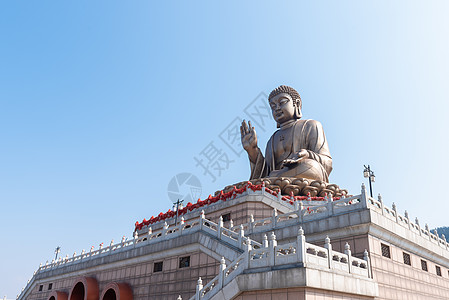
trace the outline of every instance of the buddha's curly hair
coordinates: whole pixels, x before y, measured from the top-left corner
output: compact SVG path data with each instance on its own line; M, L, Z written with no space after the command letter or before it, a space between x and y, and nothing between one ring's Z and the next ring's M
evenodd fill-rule
M290 95L291 96L293 100L299 100L299 108L302 109L302 101L300 96L298 92L293 88L285 85L281 85L273 90L270 94L268 98L268 101L270 101L270 99L282 93L286 93ZM296 105L296 101L294 101L293 104Z

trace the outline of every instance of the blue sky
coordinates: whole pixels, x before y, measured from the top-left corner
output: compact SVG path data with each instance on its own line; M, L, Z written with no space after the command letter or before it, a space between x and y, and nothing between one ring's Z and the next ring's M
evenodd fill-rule
M131 235L135 222L171 208L166 186L172 177L183 172L193 173L202 183L202 198L225 186L249 178L249 167L246 154L234 154L218 136L236 118L248 118L244 111L261 92L267 94L278 85L285 84L298 88L303 100L303 117L321 121L329 142L334 169L329 179L357 195L361 189L363 164L370 164L376 175L375 194L381 193L386 204L396 203L401 213L407 208L409 214L432 227L449 225L445 186L449 161L447 156L449 120L448 116L449 36L448 3L444 1L352 1L278 2L258 1L215 3L206 2L84 1L65 3L54 1L2 1L0 7L0 236L4 242L0 250L0 297L15 298L40 263L53 258L55 246L61 246L63 256ZM195 165L195 160L211 141L233 162L214 181ZM262 150L276 126L271 119L262 128L256 126Z

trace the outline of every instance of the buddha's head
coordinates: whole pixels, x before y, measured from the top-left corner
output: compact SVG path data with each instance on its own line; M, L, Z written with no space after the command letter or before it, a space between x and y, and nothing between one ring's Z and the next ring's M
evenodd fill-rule
M302 106L302 102L299 93L294 89L288 86L282 85L272 91L269 96L268 99L270 107L271 107L273 116L278 125L278 128L282 124L293 119L300 119L302 115L301 110Z

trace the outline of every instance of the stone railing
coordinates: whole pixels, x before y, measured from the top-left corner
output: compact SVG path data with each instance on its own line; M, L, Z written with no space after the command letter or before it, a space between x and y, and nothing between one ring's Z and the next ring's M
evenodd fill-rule
M206 219L202 210L199 217L186 221L181 216L179 224L168 225L165 221L162 227L154 231L148 226L146 233L134 233L134 237L130 239L124 237L120 242L115 244L112 240L110 245L105 247L101 243L99 249L92 248L87 252L83 250L78 256L75 252L72 257L67 256L39 266L38 270L34 274L66 265L73 264L97 257L123 251L148 244L174 238L201 230L243 250L250 247L256 257L261 256L268 251L264 245L250 239L244 235L273 231L274 229L325 218L331 216L367 208L377 211L392 221L410 229L414 233L427 239L445 249L449 250L449 245L444 236L440 237L436 234L430 232L428 226L421 228L417 218L414 223L410 221L407 212L403 216L398 213L394 203L391 208L385 206L380 195L378 200L369 197L364 184L362 184L361 194L346 198L342 197L335 201L331 196L324 197L322 201L292 201L293 205L288 201L288 196L275 196L267 192L264 187L260 190L253 191L247 188L244 195L255 195L262 194L291 206L295 211L279 215L275 209L271 217L255 221L252 216L249 223L233 226L231 220L229 228L225 228L220 217L218 224ZM332 263L333 267L343 269L363 263L354 259L349 265L344 257L337 253L327 254L327 259L332 258L328 265ZM275 263L294 259L292 255L299 252L294 244L283 245L282 251L276 251L281 255L271 256L276 258ZM316 262L324 263L323 250L310 244L310 248L315 247L316 253L315 258ZM17 297L21 299L34 281L34 275ZM242 267L240 260L235 268L226 272L236 275ZM256 262L252 258L252 267L258 264L264 264L263 259Z
M368 203L368 207L378 212L383 216L396 223L408 229L414 233L438 245L444 249L449 250L449 245L444 234L440 237L437 232L432 233L426 223L423 229L420 225L417 217L413 223L410 219L407 211L402 215L398 213L395 203L393 203L391 208L384 205L381 195L379 195L377 200L370 197L366 197ZM363 194L364 185L362 188L362 192Z
M265 186L264 182L258 185L255 185L248 181L242 188L235 188L225 193L222 192L213 197L210 194L209 197L203 200L198 199L198 202L194 204L190 203L185 207L180 207L177 212L169 210L168 212L159 214L156 218L152 217L148 220L144 219L141 223L136 222L136 230L139 231L150 226L160 226L166 221L174 219L176 215L180 217L185 215L188 220L188 215L198 209L204 209L205 206L213 205L219 202L231 201L242 197L251 196L259 196L261 195L289 210L293 209L298 210L301 201L306 206L316 206L329 201L328 195L323 197L319 196L296 196L292 193L289 195L282 195L279 191L273 190ZM345 194L334 199L337 200L345 198Z
M330 239L326 236L324 248L306 242L303 229L300 227L296 242L281 245L277 245L276 237L273 231L268 239L265 234L261 249L253 249L250 244L247 245L245 251L233 262L227 267L224 258L222 258L218 275L210 281L207 285L203 286L201 277L199 278L195 295L189 300L206 300L211 298L221 289L231 282L234 278L243 273L244 270L264 267L287 266L289 265L307 267L312 267L325 268L368 278L372 278L368 253L365 249L363 260L352 256L349 244L346 244L344 253L333 251Z
M232 231L240 230L241 225L246 233L250 234L254 233L270 231L279 227L284 227L310 221L320 219L339 214L361 209L367 207L366 198L362 198L362 194L346 198L342 197L337 200L333 200L332 196L328 196L324 197L324 201L300 201L295 201L293 206L295 210L291 212L279 215L275 208L271 217L258 220L254 220L254 218L251 214L249 223L244 224L237 226L231 226Z
M76 264L98 257L109 255L123 251L127 251L138 247L170 239L176 238L182 235L190 234L198 231L202 231L214 236L223 241L233 246L244 250L250 245L255 248L260 248L262 245L246 236L242 226L238 233L229 229L224 227L221 216L218 224L206 219L204 211L201 211L200 216L187 222L182 218L178 224L169 226L166 222L158 232L153 232L150 226L147 233L139 235L135 231L134 238L130 239L123 237L121 242L115 244L112 240L110 245L104 247L102 242L98 249L91 248L89 251L82 250L81 254L74 253L72 257L66 256L45 264L40 264L39 268L35 271L32 278L22 290L22 291L16 298L21 300L23 296L34 281L35 276L39 273L65 266Z

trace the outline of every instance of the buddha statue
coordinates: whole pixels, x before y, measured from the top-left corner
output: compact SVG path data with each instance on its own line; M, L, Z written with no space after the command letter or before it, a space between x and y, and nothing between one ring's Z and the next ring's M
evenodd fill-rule
M327 142L321 123L314 120L303 120L301 111L302 105L301 99L299 93L294 89L288 86L282 85L271 91L268 99L274 119L277 123L278 130L272 135L267 144L264 157L257 143L257 135L255 129L249 120L248 124L244 119L240 128L242 145L248 154L251 167L251 175L250 180L268 177L283 177L306 178L312 180L322 181L327 183L329 175L332 170L332 161Z

